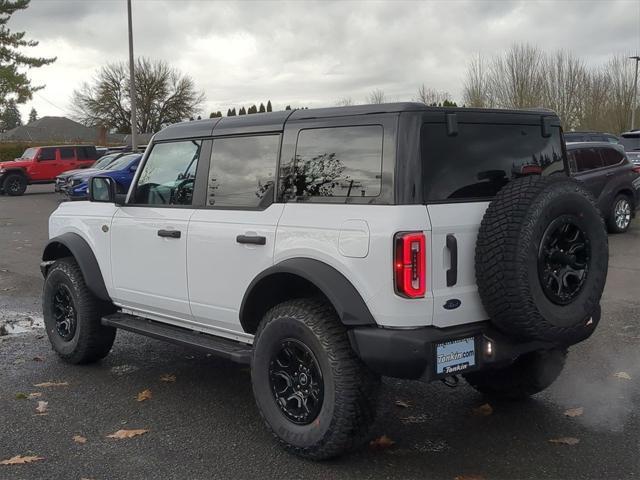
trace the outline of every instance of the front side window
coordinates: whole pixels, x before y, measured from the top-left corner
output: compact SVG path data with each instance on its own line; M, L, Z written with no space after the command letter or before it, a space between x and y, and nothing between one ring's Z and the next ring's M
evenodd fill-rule
M39 156L39 160L44 161L56 160L56 149L54 148L41 148Z
M247 208L265 208L272 202L274 194L275 177L280 139L280 135L264 135L260 136L219 138L214 140L211 161L208 183L207 202L208 206Z
M294 163L282 168L283 189L291 196L301 199L308 197L376 197L381 193L383 128L379 125L338 127L300 130L298 137Z
M199 139L183 141L163 143L156 144L149 155L138 180L132 203L148 205L191 205L192 203L197 163L202 143Z
M74 158L74 151L73 147L62 147L58 150L60 151L60 156L61 160L70 160Z
M619 152L614 149L610 148L604 148L600 150L603 159L604 167L614 166L620 164L623 160L623 155Z

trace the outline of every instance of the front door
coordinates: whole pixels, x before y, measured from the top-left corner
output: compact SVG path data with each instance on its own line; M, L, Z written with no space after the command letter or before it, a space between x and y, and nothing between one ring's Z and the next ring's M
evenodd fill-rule
M200 140L156 143L143 166L126 204L117 211L113 219L111 228L112 250L112 269L115 303L136 311L178 321L189 321L191 317L188 296L186 268L188 223L194 211L192 204L197 166L202 144Z
M277 224L285 205L274 203L275 174L281 135L273 134L214 139L211 158L205 208L197 210L191 218L189 226L187 264L191 308L195 321L206 326L209 331L235 338L243 337L239 320L239 309L244 294L251 282L258 274L272 265Z

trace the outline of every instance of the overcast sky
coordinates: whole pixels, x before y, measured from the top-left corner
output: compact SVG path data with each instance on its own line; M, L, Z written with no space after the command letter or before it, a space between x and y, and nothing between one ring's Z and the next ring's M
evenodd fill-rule
M198 88L207 95L202 114L271 99L275 110L286 106L332 106L344 96L362 104L372 89L382 89L390 100L412 100L420 84L450 93L456 101L461 98L466 62L476 51L489 56L504 50L511 42L528 42L549 50L569 48L593 66L604 62L611 54L640 53L640 0L451 1L328 2L292 2L242 1L238 2L133 0L134 48L136 56L163 59L193 77ZM29 53L59 58L54 64L30 72L35 84L46 84L23 109L24 121L33 105L41 116L68 114L70 94L84 81L90 80L101 64L128 59L126 0L32 0L30 8L13 16L10 28L27 31L27 36L41 43Z

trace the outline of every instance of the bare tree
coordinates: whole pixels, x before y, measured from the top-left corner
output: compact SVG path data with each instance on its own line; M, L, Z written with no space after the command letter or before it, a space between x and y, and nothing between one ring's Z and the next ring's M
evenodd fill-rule
M620 132L624 131L628 128L633 106L634 82L634 64L625 57L627 56L619 55L610 59L605 66L609 79L609 98L607 112L607 116L610 130L616 132Z
M496 106L504 108L517 108L538 107L542 105L544 85L543 72L543 54L537 47L526 44L513 44L503 55L494 58L490 67L489 81L491 96Z
M430 88L428 88L423 84L419 87L415 101L422 103L428 106L436 106L441 105L451 99L451 95L445 91L440 91Z
M337 106L351 106L355 104L352 98L347 96L343 97L342 97L335 102L336 107Z
M468 64L466 78L464 84L464 92L463 96L465 105L471 107L488 108L492 106L492 102L487 68L485 59L478 53Z
M383 90L379 89L374 89L367 97L367 102L370 104L381 104L386 102L386 96Z
M196 90L195 85L191 77L182 74L163 61L153 61L143 58L137 60L135 74L138 131L150 133L158 131L165 125L178 122L196 116L204 99L204 95ZM130 97L128 68L123 62L106 65L101 68L92 82L84 84L79 90L75 90L72 97L72 108L76 119L87 125L102 125L122 133L130 133Z
M569 52L558 50L555 54L546 56L543 60L542 67L542 74L544 82L542 105L555 111L559 116L565 128L576 128L580 122L581 112L581 105L584 101L588 86L588 74L583 61L579 59Z

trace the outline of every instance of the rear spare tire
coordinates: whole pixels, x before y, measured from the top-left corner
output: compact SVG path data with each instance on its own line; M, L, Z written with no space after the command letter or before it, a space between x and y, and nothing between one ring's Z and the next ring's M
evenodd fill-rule
M502 332L523 340L540 340L566 346L579 342L591 334L599 319L599 303L605 284L608 266L608 241L604 223L592 197L577 181L564 177L529 176L511 181L498 194L488 207L481 223L476 248L476 274L479 293L483 304L492 322Z

